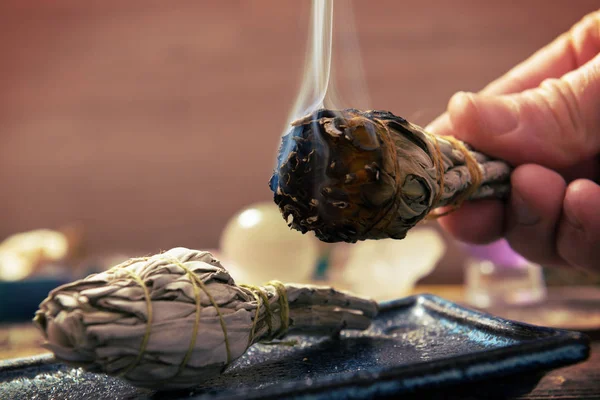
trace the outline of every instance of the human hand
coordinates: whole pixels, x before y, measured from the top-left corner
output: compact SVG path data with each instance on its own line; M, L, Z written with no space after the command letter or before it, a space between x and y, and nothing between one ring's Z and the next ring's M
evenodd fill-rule
M508 203L491 200L465 203L459 210L439 220L442 226L462 241L483 244L505 236L513 249L532 261L548 265L570 265L600 270L600 187L597 183L600 175L600 10L588 15L566 33L497 80L491 83L478 94L458 92L449 101L447 112L426 128L431 133L456 136L488 155L504 159L516 168L511 176L512 192Z

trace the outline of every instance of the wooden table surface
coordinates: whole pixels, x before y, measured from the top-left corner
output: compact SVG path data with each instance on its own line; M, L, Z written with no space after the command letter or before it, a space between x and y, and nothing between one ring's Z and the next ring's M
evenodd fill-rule
M600 331L586 332L592 340L592 349L590 358L583 363L555 370L542 377L533 390L527 389L527 393L516 394L509 399L600 399ZM11 358L26 357L47 352L41 347L42 341L41 335L32 324L26 322L17 324L0 324L0 360ZM414 294L429 293L438 295L452 301L463 302L463 287L458 285L430 285L415 287ZM475 388L469 387L452 393L446 392L438 394L444 399L453 398L470 399L489 398L489 387ZM501 387L509 387L518 389L521 384L525 387L530 384L517 377L500 380L495 383Z

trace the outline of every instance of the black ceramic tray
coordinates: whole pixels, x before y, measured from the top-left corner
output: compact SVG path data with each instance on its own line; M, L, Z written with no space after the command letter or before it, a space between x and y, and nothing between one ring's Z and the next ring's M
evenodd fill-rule
M502 382L514 375L520 383L527 381L526 376L536 376L548 370L582 361L589 356L589 343L586 337L579 333L532 326L501 319L467 309L434 296L422 295L382 304L381 312L370 329L361 333L344 332L340 337L315 339L300 337L298 345L292 347L281 345L256 345L243 357L237 361L220 377L191 390L175 392L154 392L137 389L119 379L84 372L55 363L48 356L0 362L0 399L150 399L277 399L290 398L313 399L362 399L414 394L437 393L449 394L453 387L481 387L482 382Z

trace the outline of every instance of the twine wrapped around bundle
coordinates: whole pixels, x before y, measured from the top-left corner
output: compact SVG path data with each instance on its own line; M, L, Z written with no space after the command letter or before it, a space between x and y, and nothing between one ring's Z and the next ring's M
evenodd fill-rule
M319 239L326 242L355 242L360 240L389 238L402 239L413 226L427 218L435 218L441 216L431 211L444 206L451 206L447 213L459 207L466 199L505 198L509 192L511 167L505 162L490 158L457 139L432 135L402 118L385 111L361 111L353 109L338 111L322 109L292 123L292 130L283 137L276 168L269 184L274 194L274 200L291 227L302 232L314 231Z
M46 347L53 351L57 360L89 370L122 377L136 386L157 389L178 389L190 387L219 374L231 363L244 354L253 343L279 338L290 332L317 334L331 334L344 329L367 329L378 308L375 302L329 288L271 282L262 287L236 285L230 275L210 253L182 248L176 248L151 257L132 259L109 270L57 288L42 302L34 320L47 340Z

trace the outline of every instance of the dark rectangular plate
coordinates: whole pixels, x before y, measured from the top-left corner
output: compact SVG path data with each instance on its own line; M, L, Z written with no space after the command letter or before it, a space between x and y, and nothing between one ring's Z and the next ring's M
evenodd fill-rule
M509 321L471 310L431 295L421 295L382 304L381 311L369 330L362 332L343 332L339 338L320 338L298 337L299 343L293 347L282 345L255 345L220 377L204 383L192 390L158 393L137 389L116 378L88 373L53 362L49 356L0 362L0 399L41 399L45 398L94 399L100 398L121 399L272 399L292 398L315 399L363 399L450 389L457 386L475 387L487 381L501 381L515 375L520 383L527 376L585 360L589 355L589 340L581 333L533 326Z

